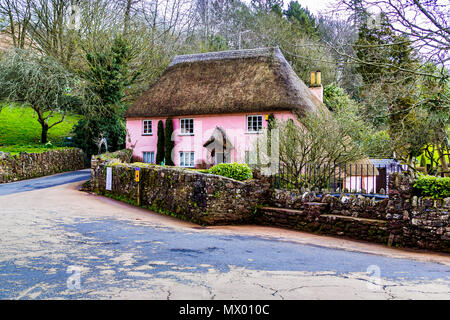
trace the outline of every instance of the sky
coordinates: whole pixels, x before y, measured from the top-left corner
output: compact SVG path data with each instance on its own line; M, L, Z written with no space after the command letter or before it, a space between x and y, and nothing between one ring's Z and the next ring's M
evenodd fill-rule
M330 5L331 5L336 2L333 0L298 0L299 4L303 7L305 7L309 9L309 11L315 15L322 14L330 10ZM290 1L288 0L289 1L284 0L286 9Z

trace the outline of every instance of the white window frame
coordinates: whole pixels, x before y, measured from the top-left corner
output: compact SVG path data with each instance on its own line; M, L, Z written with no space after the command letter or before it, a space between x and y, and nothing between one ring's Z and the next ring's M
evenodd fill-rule
M246 133L253 134L258 134L263 132L263 127L264 119L263 115L247 115L246 118ZM261 119L261 129L258 131L250 130L248 129L252 129L253 128L249 128L249 118L258 118L260 117Z
M181 118L180 121L180 135L185 136L193 136L194 134L194 118ZM183 122L186 123L186 121L192 121L192 132L193 133L182 131L186 129L185 127L183 130L183 126L182 124Z
M145 136L149 136L153 135L153 121L151 120L142 120L142 135ZM145 131L145 123L148 122L150 123L150 127L151 131L150 133L146 132Z
M194 168L195 166L195 152L191 151L181 151L179 152L180 160L180 167L189 168ZM186 154L187 156L189 161L188 165L186 165Z
M155 163L155 152L153 151L143 151L142 153L143 157L142 158L144 163L148 163L153 164ZM145 162L145 153L153 154L151 158L154 160L151 162Z

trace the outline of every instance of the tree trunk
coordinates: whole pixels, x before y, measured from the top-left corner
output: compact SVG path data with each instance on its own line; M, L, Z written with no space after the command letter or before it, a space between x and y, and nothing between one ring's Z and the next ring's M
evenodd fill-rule
M124 17L124 35L127 35L129 30L131 18L131 12L132 4L132 0L127 0L125 12Z
M42 128L41 137L41 142L42 144L46 144L47 142L48 131L49 129L48 124L44 123L41 123Z
M445 153L441 148L443 148L442 146L438 146L437 149L439 157L441 164L441 170L444 174L445 177L450 177L449 169Z

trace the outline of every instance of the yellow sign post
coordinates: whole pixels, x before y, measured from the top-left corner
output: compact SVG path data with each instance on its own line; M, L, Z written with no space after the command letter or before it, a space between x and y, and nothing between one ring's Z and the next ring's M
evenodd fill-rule
M139 207L141 203L140 194L140 168L135 168L135 180L138 184L137 189L137 204Z
M139 168L136 168L135 173L135 180L136 182L140 182L140 172Z

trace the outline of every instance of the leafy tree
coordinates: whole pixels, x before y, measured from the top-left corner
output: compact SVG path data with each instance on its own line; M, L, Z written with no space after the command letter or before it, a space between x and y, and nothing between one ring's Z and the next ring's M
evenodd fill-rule
M251 5L253 9L259 12L270 12L274 10L276 11L281 8L283 7L283 0L251 0Z
M441 77L434 77L424 76L420 78L418 89L418 99L417 108L424 113L424 121L429 133L429 139L424 148L425 153L422 159L426 157L430 160L431 167L431 172L439 173L450 177L449 167L450 157L449 135L450 123L450 106L449 102L450 88L448 79L443 81ZM426 73L440 75L448 75L448 71L444 69L437 67L433 64L428 63L422 67Z
M364 19L355 19L355 25L358 26L367 19L360 13L366 13L366 8L377 9L383 13L390 28L397 33L406 36L412 43L412 47L423 52L423 58L441 67L448 66L449 54L449 21L448 16L450 5L449 1L441 1L433 0L427 1L407 0L391 0L387 1L371 0L340 0L337 4L340 9L347 7L354 11L357 17L361 17ZM438 78L442 80L448 79L448 75L442 74L425 73L417 68L406 69L401 66L397 66L389 62L389 66L395 68L400 71L418 75L426 75ZM363 63L366 61L359 61Z
M174 164L172 157L172 153L174 146L174 141L172 140L173 130L174 132L173 126L173 122L172 118L168 118L167 120L166 118L165 135L165 164L171 166L175 165Z
M399 64L405 66L407 62L400 57L409 58L407 50L409 49L407 44L402 46L401 44L395 45L397 42L401 43L404 39L396 35L390 27L385 17L381 16L380 26L369 26L367 20L364 20L359 27L358 38L354 45L355 52L358 59L364 62L359 64L356 69L358 73L362 75L365 84L371 84L380 81L385 81L387 76L390 79L398 70L387 66L392 63ZM361 13L365 16L369 15L366 13Z
M88 157L103 151L98 149L98 143L101 138L106 138L107 140L108 151L112 152L123 149L125 147L126 137L126 127L124 122L120 116L112 115L108 115L106 116L99 116L95 117L91 116L81 120L77 124L74 128L74 132L73 143L78 147L84 150Z
M158 123L158 128L157 135L158 133L157 147L156 162L157 164L161 164L164 160L165 152L165 142L164 125L162 120L161 119Z
M110 48L104 51L103 50L85 51L88 68L85 72L82 72L84 78L88 80L92 91L100 98L100 102L106 106L116 107L120 106L125 96L125 89L134 82L137 76L136 74L132 75L130 71L131 52L132 52L130 43L122 36L118 35L114 40Z
M223 51L228 49L227 42L226 44L226 39L221 36L221 35L218 34L211 38L210 39L208 45L208 51L214 52L217 51Z
M308 36L312 36L316 34L317 30L315 24L316 24L314 16L310 13L308 9L304 8L296 1L290 1L288 8L284 13L288 20L298 26L298 28Z
M359 40L355 43L355 50L359 60L363 61L357 66L357 71L362 75L364 86L359 95L365 106L366 117L375 125L381 129L387 129L395 155L399 159L413 167L415 158L421 154L425 143L429 138L429 128L425 121L425 113L417 108L418 103L417 86L420 77L407 71L419 68L419 62L408 38L395 33L385 16L381 16L380 26L368 26L367 19L359 28Z
M126 127L123 119L123 115L126 110L126 106L123 101L126 94L126 88L135 81L135 76L130 75L129 66L131 55L131 49L129 44L120 34L114 41L111 47L105 50L93 51L86 51L86 60L88 64L88 69L80 73L88 83L89 88L93 94L91 103L97 105L96 109L85 114L85 118L78 123L74 130L75 134L74 141L90 155L99 152L96 141L101 138L106 138L108 143L109 151L115 151L119 149L124 148L126 139Z
M37 116L37 120L42 127L41 134L41 143L47 143L47 136L50 129L63 122L67 113L71 112L82 105L82 86L79 80L57 61L51 57L34 53L34 52L21 49L14 49L6 54L0 62L0 99L19 104L21 106L30 106L35 112Z

